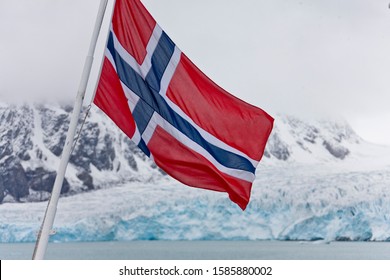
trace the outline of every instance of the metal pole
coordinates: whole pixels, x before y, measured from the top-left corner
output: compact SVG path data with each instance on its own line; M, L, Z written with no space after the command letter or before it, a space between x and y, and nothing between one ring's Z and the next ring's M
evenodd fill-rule
M77 126L80 113L84 98L89 77L91 71L94 53L105 12L108 0L101 0L96 21L84 67L75 103L65 143L62 154L60 163L50 199L48 203L44 219L38 236L33 255L33 260L43 259L45 255L49 239L49 236L53 226L59 198L66 170L68 164L72 149L73 142Z

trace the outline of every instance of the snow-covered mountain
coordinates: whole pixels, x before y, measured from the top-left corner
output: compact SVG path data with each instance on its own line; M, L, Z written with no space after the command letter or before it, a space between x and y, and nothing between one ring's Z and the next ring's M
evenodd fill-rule
M132 240L141 239L192 240L219 239L338 240L390 240L390 148L367 143L357 135L345 121L313 120L304 120L291 116L275 115L275 126L266 148L265 155L257 170L257 177L253 186L251 201L245 213L229 201L226 194L185 187L162 173L118 130L105 115L96 109L88 118L72 157L63 191L65 196L60 201L55 225L57 233L51 237L54 241ZM42 105L30 106L0 105L0 196L3 192L3 202L0 206L0 242L21 242L34 241L46 206L46 202L22 203L4 203L17 201L26 202L46 199L51 188L69 120L69 107Z
M52 188L69 124L72 107L66 106L42 105L9 105L1 104L0 109L0 201L34 201L45 200ZM110 120L100 112L94 111L87 119L70 160L65 181L61 193L68 194L78 193L87 190L106 187L120 183L135 181L147 181L161 174L142 152L112 124Z
M0 201L34 201L46 199L52 187L69 123L71 106L37 105L9 105L1 104L0 112ZM146 181L161 175L155 167L131 141L102 113L97 110L92 110L82 130L81 134L71 158L62 192L70 194L131 181ZM266 148L265 157L275 164L281 161L296 162L318 162L336 160L343 160L351 155L351 147L359 146L362 141L345 122L306 122L290 116L277 116L275 127Z
M346 122L341 120L337 121L304 121L292 116L276 116L276 124L267 146L267 150L264 156L284 160L289 160L301 162L311 162L326 161L334 159L344 160L351 152L348 146L360 144L362 140L351 128Z

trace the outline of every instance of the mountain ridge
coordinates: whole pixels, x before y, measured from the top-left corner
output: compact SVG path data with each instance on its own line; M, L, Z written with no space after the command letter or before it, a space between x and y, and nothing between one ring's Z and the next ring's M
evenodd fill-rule
M17 202L40 201L47 199L52 188L69 124L72 106L66 105L49 104L19 105L1 103L0 111L0 202ZM87 118L71 157L62 190L62 194L69 195L91 190L113 186L122 183L136 181L143 182L157 180L164 175L112 122L106 115L94 107ZM276 115L275 120L275 126L267 144L262 162L271 165L278 165L284 163L307 163L314 164L324 162L341 162L357 156L357 150L368 145L362 138L357 135L345 121L313 120L308 121L289 115ZM85 107L82 114L85 115Z

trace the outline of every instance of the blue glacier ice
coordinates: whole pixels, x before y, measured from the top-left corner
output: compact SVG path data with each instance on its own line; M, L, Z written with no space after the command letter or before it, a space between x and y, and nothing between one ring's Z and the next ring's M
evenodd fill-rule
M317 166L302 165L288 168L274 167L263 168L258 173L253 189L252 198L247 210L243 211L228 199L226 194L186 187L165 177L159 183L131 183L119 186L61 198L54 228L56 233L50 237L52 242L80 241L145 240L313 240L390 241L390 170L353 171ZM34 242L46 207L46 202L13 204L7 203L0 205L0 242Z

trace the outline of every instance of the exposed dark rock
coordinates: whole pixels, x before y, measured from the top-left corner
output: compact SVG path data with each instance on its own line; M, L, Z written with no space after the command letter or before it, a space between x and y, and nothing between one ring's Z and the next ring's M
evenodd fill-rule
M2 178L0 175L0 203L2 202L5 196L5 189Z
M44 140L44 143L53 154L60 157L64 145L66 140L66 136L68 129L70 120L68 114L66 113L59 114L55 111L41 106L40 111Z
M124 139L125 149L125 159L126 159L128 164L133 170L137 171L138 169L137 164L134 157L134 154L138 154L141 158L146 158L145 154L142 153L134 143L130 139L126 138Z
M331 154L335 157L341 159L343 159L350 153L348 149L340 145L336 145L331 143L327 141L324 141L323 144L324 146L329 152Z
M279 160L286 160L290 157L290 153L288 147L288 145L281 140L278 135L279 134L272 134L268 143L267 144L267 152Z
M25 173L28 179L28 187L35 191L43 191L51 193L51 192L53 188L56 177L57 172L44 170L43 168L38 168L34 170L29 170ZM62 186L61 193L61 194L66 193L69 191L70 187L69 183L65 178Z
M9 141L3 141L3 138L2 140L1 138L0 143L2 142L2 145L0 145L0 159L1 159L6 156L9 156L13 153L12 146L11 146Z
M315 136L314 138L314 134L311 138L310 135L308 135L308 136L303 138L304 140L313 144L317 143L316 142L315 140L316 138Z
M72 113L73 109L73 107L74 106L70 105L67 104L63 106L63 109L68 113Z
M16 155L20 158L18 159L20 159L24 161L27 161L31 159L30 155L26 152L21 152Z
M11 156L5 159L0 167L0 179L2 183L4 189L3 194L6 192L16 199L16 201L20 201L20 198L27 196L29 193L29 189L27 183L27 178L24 170L17 157Z
M87 172L85 171L80 172L82 173L77 174L77 176L89 190L90 190L94 189L93 179L91 175Z
M82 132L79 138L75 148L70 159L70 162L76 165L81 167L85 170L90 171L90 164L94 157L96 157L96 148L99 142L99 137L100 131L97 123L86 123ZM99 171L100 170L98 166Z
M113 170L113 162L115 158L115 150L113 146L113 141L115 141L109 134L105 134L103 140L103 142L96 145L96 150L95 154L91 156L91 163L96 166L99 170Z

